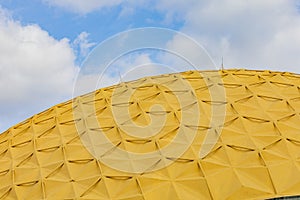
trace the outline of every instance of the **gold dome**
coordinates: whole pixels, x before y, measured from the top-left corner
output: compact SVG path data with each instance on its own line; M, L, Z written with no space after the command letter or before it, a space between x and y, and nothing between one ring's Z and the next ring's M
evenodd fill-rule
M147 199L261 199L300 195L300 75L283 72L243 70L228 70L204 72L200 71L191 71L145 78L101 89L54 106L12 127L0 135L0 199ZM135 158L126 158L120 152L127 152L131 155L149 155L153 152L162 152L168 148L172 152L164 154L164 161L155 162L156 156L133 161L134 166L126 166L127 161ZM186 106L194 106L200 118L185 119L182 103ZM215 108L219 109L224 108L224 122L220 125L212 123ZM205 148L206 138L216 133L211 149L201 156L201 149ZM177 137L180 127L184 127L185 136L196 133L181 144ZM211 88L225 91L225 98L213 99ZM188 145L181 154L176 152L179 148L169 145L177 139L177 145ZM180 88L178 79L187 81L193 91ZM124 109L128 109L131 122L115 120L122 119ZM133 90L127 101L123 92ZM147 132L146 127L151 125L155 133ZM94 140L103 133L101 142ZM164 127L154 126L162 121ZM117 88L123 89L116 93ZM160 108L152 105L159 104ZM191 125L196 121L198 125ZM176 83L175 87L169 86Z

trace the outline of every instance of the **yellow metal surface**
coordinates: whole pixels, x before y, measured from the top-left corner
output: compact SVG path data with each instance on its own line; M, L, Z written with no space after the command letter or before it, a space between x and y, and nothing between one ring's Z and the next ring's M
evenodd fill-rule
M212 71L205 77L199 71L193 71L147 78L101 89L54 106L43 112L33 116L29 119L12 127L0 135L0 199L156 199L261 199L287 196L300 195L300 75L289 73L266 71L237 70ZM224 123L220 126L212 122L215 107L220 112L223 105L225 114ZM205 155L200 153L207 145L204 139L220 130L220 136L210 139L212 146ZM226 99L212 99L212 87L225 91ZM200 118L183 119L189 109L196 109ZM188 82L194 93L178 84L179 79ZM122 152L137 156L126 160L134 160L129 167ZM163 161L153 152L163 152L168 149ZM183 128L182 144L177 137L181 127ZM135 90L127 99L125 92L133 88ZM126 113L130 116L130 122L122 121ZM172 147L174 140L179 147L188 144L187 148ZM105 135L101 141L96 140L100 133ZM145 126L151 126L154 132L148 132ZM115 88L123 88L117 94ZM175 90L169 85L174 84ZM125 113L124 106L129 112ZM116 101L112 101L114 94ZM163 127L156 125L163 123ZM177 152L184 149L183 153ZM215 80L215 76L221 76ZM153 106L158 104L162 107Z

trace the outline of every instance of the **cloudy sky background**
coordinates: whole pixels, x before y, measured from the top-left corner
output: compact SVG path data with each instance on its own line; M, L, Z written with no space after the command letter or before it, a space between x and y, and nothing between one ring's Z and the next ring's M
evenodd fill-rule
M120 32L139 27L157 27L173 29L185 33L193 38L207 50L216 64L221 65L222 56L226 68L268 69L300 73L300 0L253 0L249 1L227 0L220 1L214 0L159 0L126 0L0 0L0 132L4 131L11 126L53 105L71 98L75 80L82 62L95 45ZM118 61L114 65L130 71L130 66L142 66L152 61L151 52L142 52ZM108 85L119 80L119 76L109 76L103 81ZM166 64L175 63L171 56L160 59ZM136 70L131 78L140 77L136 73L140 71L142 75L149 74L147 70ZM182 49L188 51L188 47L183 44L179 44ZM149 75L155 74L158 70L150 69ZM125 70L120 70L123 74Z

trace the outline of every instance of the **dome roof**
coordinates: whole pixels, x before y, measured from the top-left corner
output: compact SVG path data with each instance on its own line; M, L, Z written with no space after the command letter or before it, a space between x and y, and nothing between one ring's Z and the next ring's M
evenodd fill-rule
M12 127L0 135L0 199L156 199L258 199L300 195L300 75L283 72L243 70L232 70L216 71L193 71L149 77L101 89L54 106Z

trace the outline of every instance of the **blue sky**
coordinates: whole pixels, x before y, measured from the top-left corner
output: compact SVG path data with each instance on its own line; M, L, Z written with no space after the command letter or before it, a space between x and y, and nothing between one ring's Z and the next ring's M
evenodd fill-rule
M133 11L133 12L122 14L123 5L121 5L100 10L89 13L75 13L59 7L52 6L40 0L0 0L0 5L11 12L13 19L20 21L23 25L32 24L38 24L43 29L50 33L49 34L57 39L61 39L66 37L73 41L81 32L88 32L89 34L90 40L98 43L117 33L131 28L146 27L148 26L153 27L165 27L177 30L179 30L183 23L179 18L169 23L164 21L164 13L154 9L147 9L142 7Z
M56 7L48 3L46 3L40 0L0 0L0 5L11 12L13 19L19 21L22 25L35 24L39 25L43 29L47 31L50 35L57 39L67 38L73 41L80 33L85 32L89 33L89 40L92 42L98 43L117 33L133 28L144 27L167 27L175 30L179 30L183 23L179 18L169 23L164 21L164 13L153 9L142 8L136 9L133 12L122 14L123 6L120 5L88 13L81 13L73 12L64 8Z
M268 69L300 73L300 21L299 0L258 0L246 1L226 0L222 1L214 0L189 0L185 1L177 0L172 1L166 0L123 0L14 0L0 0L0 92L0 132L21 121L53 105L71 98L75 80L82 62L93 48L99 43L116 34L133 28L150 27L158 27L176 30L188 35L204 47L217 65L221 65L222 56L226 68ZM140 66L146 63L152 63L157 52L151 55L151 51L143 51L118 61L114 65L118 71L125 73L130 70L132 65ZM174 40L170 45L184 52L192 52L191 48L182 41ZM175 57L160 56L161 66L181 64ZM115 83L120 78L116 75L115 77L108 76L104 80L107 85ZM139 70L140 75L147 75L148 70ZM132 78L137 78L139 74L134 74ZM180 66L178 71L186 69ZM149 70L149 76L154 71Z

